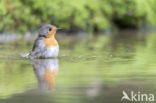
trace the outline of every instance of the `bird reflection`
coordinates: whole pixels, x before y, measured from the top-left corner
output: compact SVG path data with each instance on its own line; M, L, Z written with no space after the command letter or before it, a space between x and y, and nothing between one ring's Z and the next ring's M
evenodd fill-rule
M34 70L34 72L38 80L38 84L39 88L49 90L55 90L55 77L58 71L59 67L58 63L58 59L34 59L36 60L31 60L32 65Z

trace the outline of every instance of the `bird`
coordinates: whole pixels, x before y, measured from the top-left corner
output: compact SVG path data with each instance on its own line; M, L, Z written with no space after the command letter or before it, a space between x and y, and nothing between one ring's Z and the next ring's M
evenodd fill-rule
M44 24L44 26L43 24L39 30L39 33L37 38L34 43L32 50L31 49L30 53L27 54L26 58L35 59L51 58L57 58L59 53L59 45L56 39L55 38L56 31L60 29L61 28L57 28L56 26L49 24Z

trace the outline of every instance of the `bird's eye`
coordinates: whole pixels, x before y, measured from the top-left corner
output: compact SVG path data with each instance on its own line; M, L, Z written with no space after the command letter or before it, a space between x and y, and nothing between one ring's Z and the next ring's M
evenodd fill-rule
M52 31L51 27L50 29L49 27L49 31Z

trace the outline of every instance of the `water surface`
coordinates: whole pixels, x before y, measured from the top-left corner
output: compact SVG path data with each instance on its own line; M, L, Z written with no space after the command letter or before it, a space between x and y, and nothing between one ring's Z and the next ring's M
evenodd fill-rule
M33 44L23 44L19 43L1 44L0 48L0 103L121 103L121 99L123 95L121 91L126 91L129 95L131 91L145 93L149 94L150 93L156 94L156 44L156 33L142 34L144 33L126 33L122 33L119 35L103 35L90 40L81 39L79 40L73 40L71 39L66 41L60 40L60 57L57 59L51 59L31 60L20 58L18 55L21 53L26 52L30 50ZM122 102L128 102L126 99Z

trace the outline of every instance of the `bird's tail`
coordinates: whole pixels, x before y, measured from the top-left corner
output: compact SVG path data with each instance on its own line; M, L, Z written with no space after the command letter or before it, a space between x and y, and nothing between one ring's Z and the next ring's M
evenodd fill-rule
M29 58L29 53L24 53L19 55L22 57L23 58Z

